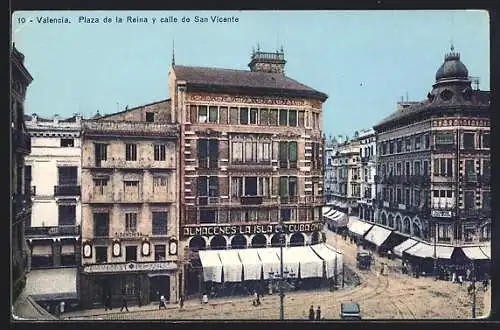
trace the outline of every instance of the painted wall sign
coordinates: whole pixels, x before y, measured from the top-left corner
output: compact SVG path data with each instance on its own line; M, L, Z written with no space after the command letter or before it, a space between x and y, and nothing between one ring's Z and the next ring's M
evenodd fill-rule
M172 271L177 269L177 264L173 262L165 262L143 263L132 263L118 263L114 264L110 263L106 264L101 264L85 265L83 268L83 272L88 273L126 272L143 271Z
M432 210L431 212L431 216L433 217L450 218L453 216L452 211L436 210Z
M194 95L190 95L190 100L195 101L221 102L232 103L244 103L259 104L278 105L301 106L305 106L305 101L301 99L289 99L275 98L259 97L239 96L223 95L198 94ZM317 104L314 105L317 106Z
M197 236L231 235L242 234L270 234L279 233L279 224L254 224L252 225L211 225L189 226L185 226L183 229L183 233L184 237ZM320 231L323 227L323 222L309 222L307 223L296 223L284 224L285 233L306 232Z

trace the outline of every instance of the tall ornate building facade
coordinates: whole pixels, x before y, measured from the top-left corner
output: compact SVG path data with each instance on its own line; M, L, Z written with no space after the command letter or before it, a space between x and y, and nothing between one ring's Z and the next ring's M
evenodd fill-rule
M82 305L86 308L103 303L108 296L114 305L119 304L123 296L132 304L144 304L158 300L162 294L170 301L177 301L180 285L178 268L177 245L179 234L178 218L179 214L178 189L179 172L178 129L171 112L171 105L169 99L82 122L82 256L80 289Z
M81 116L77 115L64 119L55 116L51 119L42 118L35 114L25 118L26 126L31 138L32 153L26 158L25 173L31 180L32 213L29 224L24 231L30 248L30 269L44 268L76 267L79 254L81 206L80 201L81 155Z
M333 169L333 197L331 203L337 211L347 214L358 215L358 202L361 197L361 187L362 179L361 174L362 172L360 151L360 142L357 136L353 139L347 139L338 145L332 159Z
M376 198L376 185L375 181L376 173L377 156L376 151L376 136L374 131L372 129L361 131L358 138L360 146L359 153L361 160L361 168L360 172L361 180L361 185L360 190L361 196L358 202L358 206L359 218L366 220L373 221L375 217L375 208L374 201Z
M283 52L267 53L258 51L253 54L248 71L173 65L170 72L170 92L172 103L181 126L181 172L180 180L181 206L181 234L185 265L187 294L196 292L201 288L198 284L200 272L198 250L276 246L280 245L277 225L281 220L285 223L286 245L304 245L320 241L322 224L321 209L323 202L323 163L322 104L327 99L326 95L286 77L284 73L285 60Z
M11 151L11 201L10 205L11 217L11 273L12 279L11 283L13 303L25 286L28 260L24 232L25 225L29 222L31 214L30 182L24 170L25 157L31 153L31 145L29 135L26 130L24 119L24 104L27 88L33 80L33 78L24 65L24 55L16 49L15 44L13 44L10 53L10 69L11 83L10 87L11 103L10 117L11 125L11 141L10 145Z
M466 66L460 60L460 55L452 50L451 54L446 54L444 62L436 73L436 80L425 101L398 105L398 110L374 127L377 134L378 170L378 214L375 220L382 225L394 229L401 234L429 242L454 246L478 245L491 239L490 170L490 109L489 92L473 90Z

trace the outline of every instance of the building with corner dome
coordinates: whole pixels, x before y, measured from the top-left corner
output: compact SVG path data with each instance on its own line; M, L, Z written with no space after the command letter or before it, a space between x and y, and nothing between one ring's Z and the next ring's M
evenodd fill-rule
M467 68L460 60L460 53L452 51L445 55L444 61L437 71L433 85L425 100L418 102L397 103L397 110L374 127L377 137L377 194L375 223L408 238L415 239L415 244L406 243L404 250L398 252L409 257L426 258L430 260L451 260L457 264L469 263L474 260L487 260L490 254L488 245L491 239L490 144L490 93L471 85L474 79L470 77Z

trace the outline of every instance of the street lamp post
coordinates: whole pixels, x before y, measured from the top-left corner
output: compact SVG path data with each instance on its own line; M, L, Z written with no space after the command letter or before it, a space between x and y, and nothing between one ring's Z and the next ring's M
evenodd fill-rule
M472 261L472 287L473 291L472 293L473 297L472 306L472 318L475 319L476 317L476 278L475 265L473 259Z
M284 267L283 260L283 246L285 242L284 237L284 230L282 221L281 220L280 233L280 277L279 281L280 299L280 320L284 320L284 284L283 282L284 278L283 265Z

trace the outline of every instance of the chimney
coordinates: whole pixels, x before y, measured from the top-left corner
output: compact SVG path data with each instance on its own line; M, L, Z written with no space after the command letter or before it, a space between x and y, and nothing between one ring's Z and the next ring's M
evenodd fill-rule
M60 115L56 114L53 116L53 120L54 124L58 124L59 122L59 116Z
M31 117L32 117L31 121L34 123L38 123L37 122L38 117L36 113L33 113Z
M82 116L79 114L74 114L76 124L78 125L82 124L81 123Z

